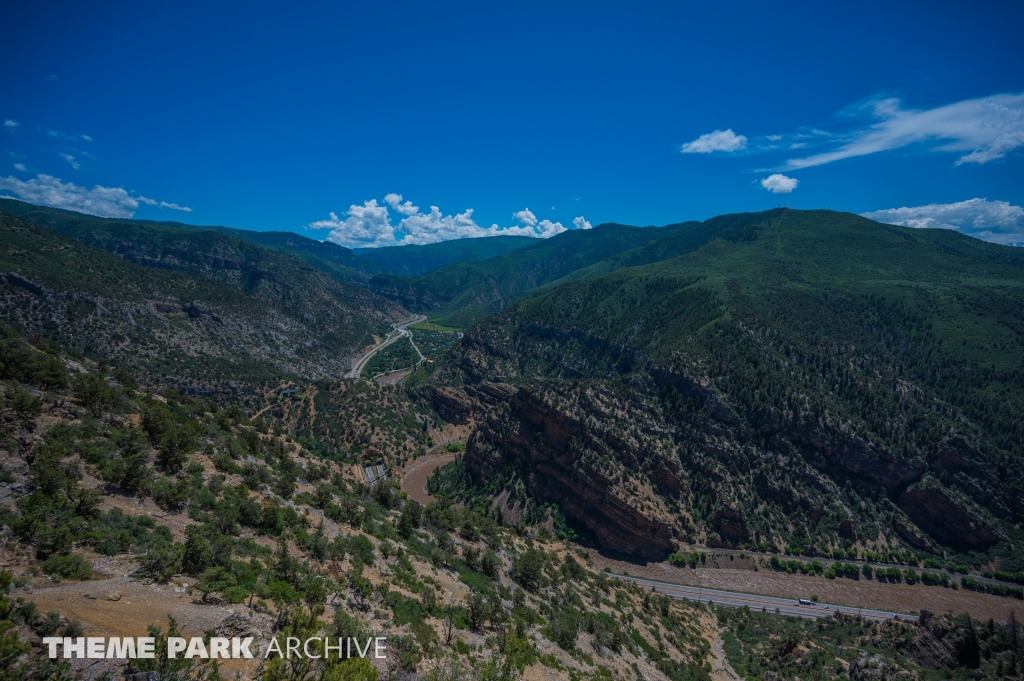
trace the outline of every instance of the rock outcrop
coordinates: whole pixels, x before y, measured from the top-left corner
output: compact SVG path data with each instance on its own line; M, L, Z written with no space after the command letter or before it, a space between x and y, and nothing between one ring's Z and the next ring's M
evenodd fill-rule
M749 540L750 536L744 515L738 510L729 506L723 506L716 513L712 520L712 524L716 531L718 531L723 538L731 542L741 542Z
M908 490L902 493L898 499L898 506L919 526L940 542L961 551L984 550L999 541L999 537L988 528L985 523L959 504L944 490L938 487L928 487Z
M598 463L616 460L608 451L608 444L579 420L565 413L526 388L521 388L515 395L474 432L467 445L465 463L475 481L483 482L508 465L518 466L529 493L540 501L557 503L566 516L586 526L605 549L661 560L675 548L673 526L665 520L640 510L637 499L626 499L614 490L614 484ZM625 455L636 457L643 455L634 451Z

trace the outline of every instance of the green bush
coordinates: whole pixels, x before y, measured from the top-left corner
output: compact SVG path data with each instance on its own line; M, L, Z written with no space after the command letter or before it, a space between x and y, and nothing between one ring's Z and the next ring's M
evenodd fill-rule
M534 591L543 586L545 581L543 574L543 568L546 561L543 552L536 548L525 551L513 561L510 573L511 578L526 590Z
M668 557L668 561L671 565L679 567L685 567L688 563L688 559L686 555L673 552Z
M48 558L43 564L44 573L54 576L67 579L84 580L91 579L93 572L91 565L79 555L75 554L69 554L65 555L58 555Z

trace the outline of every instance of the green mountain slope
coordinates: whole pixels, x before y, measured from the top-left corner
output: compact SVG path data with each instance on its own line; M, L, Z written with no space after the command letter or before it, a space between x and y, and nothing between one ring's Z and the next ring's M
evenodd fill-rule
M499 311L537 287L560 278L568 274L665 235L664 231L604 223L591 230L572 230L496 258L482 261L453 263L416 278L399 277L384 275L374 277L369 284L372 289L397 300L411 309L432 313L442 325L465 327L488 315Z
M501 256L525 247L537 244L538 239L530 237L512 236L459 239L424 245L414 245L378 248L357 248L352 251L362 259L382 265L390 275L417 276L453 262L471 260L485 260Z
M27 334L38 333L88 356L122 363L157 375L194 380L264 380L285 374L317 378L343 375L350 357L406 314L400 307L361 288L345 285L294 259L221 234L84 221L77 235L125 256L121 258L44 227L0 212L0 224L5 250L0 251L0 272L6 273L0 312L4 320ZM129 262L129 256L147 265Z
M681 540L752 548L787 547L814 555L850 550L892 557L959 555L1023 563L1013 547L1023 539L1018 523L1024 516L1024 255L1024 251L977 241L949 231L905 229L831 211L783 211L734 217L730 228L691 253L562 285L520 303L469 330L426 389L441 412L454 420L487 420L472 437L464 464L478 485L514 485L520 479L540 501L556 501L610 549L662 556Z
M119 237L131 235L138 241L147 239L147 235L160 235L165 244L169 235L178 235L179 247L189 239L182 232L213 233L242 240L276 252L297 258L343 282L363 283L375 274L391 271L378 264L358 257L350 250L332 243L318 241L290 232L260 232L217 226L199 226L176 222L159 222L144 220L106 219L64 210L38 206L11 199L0 199L0 210L50 228L108 250L107 245ZM161 255L150 252L153 248L143 248L145 252L138 255L150 260L159 259ZM164 265L174 267L172 260L165 260ZM142 244L136 244L128 253L139 249ZM197 243L197 247L205 247L204 243Z
M660 261L689 252L716 238L745 229L750 221L760 219L751 213L716 217L704 222L691 221L658 228L638 228L619 225L600 225L595 230L568 232L501 257L477 263L459 263L433 271L414 279L385 276L375 277L368 286L421 311L431 312L438 322L453 326L464 327L500 310L515 301L566 282L598 276L623 268Z

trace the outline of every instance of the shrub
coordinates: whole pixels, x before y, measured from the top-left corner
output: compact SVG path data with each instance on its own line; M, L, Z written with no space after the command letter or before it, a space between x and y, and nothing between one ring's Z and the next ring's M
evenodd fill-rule
M66 555L58 555L48 558L43 564L44 573L61 578L81 580L86 580L91 578L93 571L91 565L80 556L76 554L70 554Z
M554 613L546 628L546 633L549 639L566 650L573 650L576 646L576 640L580 627L580 616L577 610L570 606L563 606Z
M510 573L511 578L521 586L529 591L534 591L543 586L544 579L543 574L543 566L545 561L543 552L537 549L529 549L517 557L513 562Z
M116 408L120 403L120 394L110 386L104 375L96 371L76 378L73 382L74 396L98 419L104 412Z
M675 553L671 553L668 557L668 561L671 565L679 567L685 567L688 562L688 558L683 554Z

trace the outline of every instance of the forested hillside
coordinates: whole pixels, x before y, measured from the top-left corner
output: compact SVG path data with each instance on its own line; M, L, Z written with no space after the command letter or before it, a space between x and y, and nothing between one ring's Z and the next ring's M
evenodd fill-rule
M28 336L34 334L88 357L109 361L197 389L210 390L226 381L274 382L285 376L314 378L344 375L352 356L373 342L373 333L383 335L391 323L408 315L397 305L366 290L339 283L299 261L220 234L134 228L134 232L107 225L84 224L81 237L124 255L114 255L27 221L0 212L0 229L6 249L0 252L0 272L5 273L0 312L3 320Z
M542 502L554 502L601 546L652 557L664 556L682 542L819 555L867 555L903 561L961 556L979 566L994 560L1021 569L1019 521L1024 513L1024 420L1024 252L939 230L911 230L829 211L775 211L735 218L720 236L687 254L569 283L515 305L469 330L424 391L447 418L478 423L462 463L476 485L495 494L521 485Z
M583 268L668 234L673 228L645 229L605 223L590 230L571 230L491 260L454 263L415 278L380 275L369 281L370 288L400 302L409 309L429 313L441 324L456 327L466 327L489 315L499 311L538 287Z
M538 243L538 238L513 236L497 236L495 237L467 238L422 245L414 245L373 248L358 248L353 251L361 258L386 268L389 274L409 276L417 276L453 262L470 260L474 261L491 259Z

